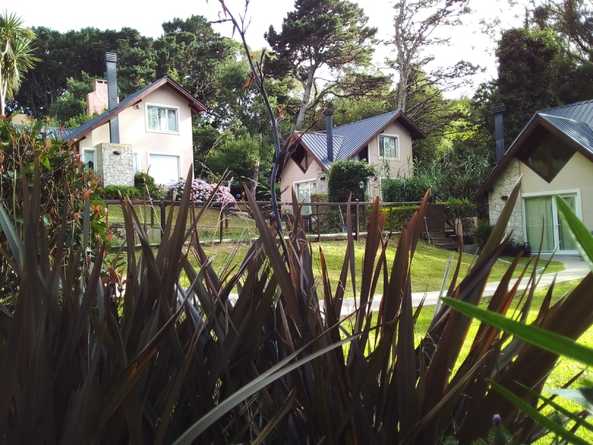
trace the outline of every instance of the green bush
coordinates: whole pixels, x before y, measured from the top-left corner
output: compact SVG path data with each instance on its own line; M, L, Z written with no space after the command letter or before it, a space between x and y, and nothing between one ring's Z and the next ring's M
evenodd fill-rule
M346 160L333 162L329 172L328 189L329 200L332 202L347 202L351 193L353 200L365 201L365 197L364 193L368 178L375 174L374 168L364 161Z
M428 189L433 187L434 184L428 176L413 176L406 178L402 178L386 179L381 182L382 184L383 201L388 202L416 202L420 201Z
M49 241L48 248L53 250L57 230L65 225L69 229L66 233L69 246L76 249L80 242L79 234L82 228L82 214L85 200L93 194L98 186L98 179L91 171L84 169L79 157L68 144L56 140L43 138L40 132L40 124L36 123L31 127L15 127L8 121L0 118L0 201L8 215L16 221L16 230L21 233L23 225L24 202L22 198L25 188L31 187L36 177L44 188L37 203ZM7 248L5 234L0 229L0 299L14 292L16 288L13 264L8 261L5 253ZM99 207L93 207L90 221L95 234L103 238L106 228L102 221L103 213Z
M484 221L480 221L478 224L474 233L474 235L476 242L479 246L483 246L489 237L492 232L493 228L488 222Z
M439 204L444 205L446 214L449 219L461 218L465 218L475 216L477 211L476 205L468 199L451 198Z
M139 199L144 197L140 189L139 189L134 186L114 185L110 185L102 188L99 192L100 196L104 199L119 199L122 197L126 197L132 199Z
M166 192L164 188L156 184L153 177L147 173L143 172L137 172L134 177L134 186L139 190L140 196L144 197L148 199L153 199L158 200L164 198Z
M381 211L385 217L385 230L391 231L398 232L402 230L416 210L419 208L415 205L404 205L406 206L389 207L385 207L381 209Z

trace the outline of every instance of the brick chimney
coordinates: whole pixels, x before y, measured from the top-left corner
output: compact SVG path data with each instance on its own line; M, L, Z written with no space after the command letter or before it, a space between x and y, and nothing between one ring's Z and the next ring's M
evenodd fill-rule
M87 95L87 114L92 115L99 114L108 109L108 92L107 81L102 79L96 79L93 84L93 91Z

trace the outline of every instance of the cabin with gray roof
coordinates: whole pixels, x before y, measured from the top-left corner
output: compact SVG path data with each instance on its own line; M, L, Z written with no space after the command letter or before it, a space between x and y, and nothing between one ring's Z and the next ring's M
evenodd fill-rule
M205 111L205 107L178 83L167 77L163 77L118 101L117 80L117 56L113 53L106 53L106 80L95 80L94 91L87 96L88 113L98 115L76 128L59 130L55 135L70 142L78 151L84 163L94 170L102 180L104 185L133 185L135 172L148 172L155 180L157 184L168 185L186 177L189 171L193 171L193 151L192 114Z
M293 188L301 202L310 202L311 195L317 193L327 193L328 172L333 162L346 159L362 160L375 166L376 176L366 184L368 199L381 195L381 181L387 178L407 177L413 175L413 141L422 137L422 133L399 109L343 125L333 127L331 113L326 113L325 127L331 131L297 133L292 136L293 142L289 149L291 154L285 162L280 175L281 197L282 202L290 202Z
M497 164L479 191L480 195L487 196L490 224L495 224L514 185L520 180L520 197L513 211L508 230L515 242L528 243L533 253L541 250L546 253L577 254L577 248L568 230L559 215L554 196L560 196L570 205L589 230L593 230L593 101L589 100L538 111L531 118L505 152L501 111L495 118L497 137Z

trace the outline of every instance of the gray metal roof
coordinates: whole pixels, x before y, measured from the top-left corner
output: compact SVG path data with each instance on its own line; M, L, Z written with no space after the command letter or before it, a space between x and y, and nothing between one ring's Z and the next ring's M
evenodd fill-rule
M405 116L400 110L395 110L350 123L334 127L333 132L334 160L343 160L348 159L352 156L361 148L368 143L371 138L382 130L386 126L395 119L401 119L403 125L407 127L415 137L422 137L420 132ZM303 143L319 160L326 169L331 164L327 158L327 142L325 132L303 133L301 139Z
M316 132L314 133L306 133L301 135L301 140L318 159L322 163L324 167L328 168L331 163L328 159L327 154L327 138L326 133ZM335 158L338 159L337 154L339 154L344 141L344 137L334 133L333 138L333 143Z
M587 101L579 102L563 106L546 109L538 112L537 115L542 118L589 151L593 154L593 99Z
M566 105L544 109L535 113L516 138L507 149L503 158L495 167L478 190L478 196L491 189L495 180L522 146L527 134L543 121L552 126L566 137L575 142L585 156L593 161L593 100L587 100Z

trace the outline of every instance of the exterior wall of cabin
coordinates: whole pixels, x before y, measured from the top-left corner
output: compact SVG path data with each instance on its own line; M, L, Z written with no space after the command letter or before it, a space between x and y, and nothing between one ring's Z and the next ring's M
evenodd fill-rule
M146 97L140 102L124 110L118 115L120 135L120 144L131 145L137 171L151 172L151 155L172 155L178 157L178 170L175 175L180 178L184 178L193 166L192 119L190 108L185 100L171 88L167 86L163 86ZM148 104L153 105L161 105L178 109L178 132L159 132L148 129L146 108ZM109 123L97 128L79 142L80 152L86 149L95 150L100 144L109 143ZM135 172L131 171L132 178Z
M523 201L527 196L548 195L567 193L576 193L576 210L589 230L593 231L593 180L593 162L577 151L553 180L548 183L521 161L514 159L509 164L496 181L493 188L489 194L489 216L490 224L495 224L506 202L503 198L509 195L515 183L521 178L521 195L513 211L510 223L507 231L513 233L513 239L519 242L527 242Z
M306 171L304 173L299 165L292 159L289 159L283 169L280 182L281 188L281 202L285 202L290 203L292 200L292 190L298 182L308 182L310 181L315 183L316 193L327 193L327 174L317 160L312 159Z

